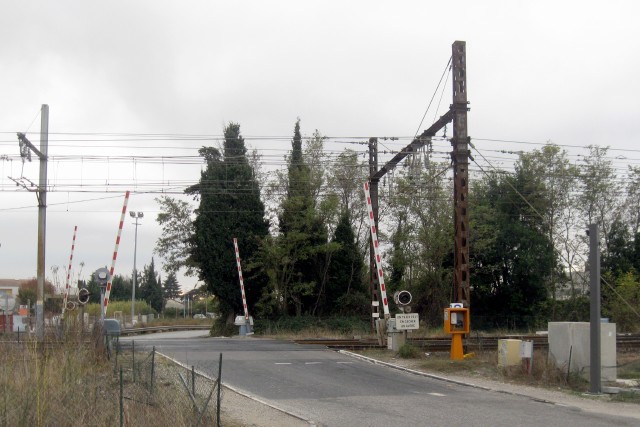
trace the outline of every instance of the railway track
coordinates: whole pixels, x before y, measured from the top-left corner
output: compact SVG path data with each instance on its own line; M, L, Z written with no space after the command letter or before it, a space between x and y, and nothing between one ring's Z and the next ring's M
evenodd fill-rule
M463 340L467 351L472 351L493 350L497 348L498 340L503 339L520 339L529 341L533 341L533 345L534 349L544 349L548 348L548 343L547 336L541 335L514 335L492 336L473 336L473 335ZM386 348L383 346L379 345L377 340L373 339L301 339L293 341L300 344L319 345L334 349L347 349L358 350L363 349ZM451 342L451 338L409 338L408 342L415 346L420 348L427 352L446 352L450 350ZM618 351L626 351L640 349L640 334L617 335L616 345Z
M485 336L477 334L472 334L463 341L467 352L497 349L499 339L518 339L532 341L534 349L548 349L548 340L546 335L517 335ZM362 339L333 339L312 338L292 340L299 344L324 346L333 349L347 349L354 350L373 349L377 348L382 349L387 347L379 345L377 340L368 338ZM409 338L407 342L427 352L449 352L451 344L451 339L447 337L434 337L430 338ZM122 329L121 336L185 330L206 330L211 327L207 325L174 325L172 326L158 326ZM640 350L640 334L618 334L616 341L617 351L631 351ZM0 340L1 345L20 344L20 334L17 339ZM62 344L55 339L46 341L45 348L53 347ZM28 335L26 342L30 341Z
M137 335L162 332L167 332L185 330L209 330L211 327L211 325L173 325L171 326L154 326L150 327L130 328L122 329L121 334L122 336L131 335Z

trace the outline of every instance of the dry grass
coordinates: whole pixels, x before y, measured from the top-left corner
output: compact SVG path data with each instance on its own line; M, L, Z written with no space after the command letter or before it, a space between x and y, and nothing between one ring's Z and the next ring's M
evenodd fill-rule
M498 367L497 351L476 352L474 356L460 361L451 360L448 353L426 353L420 352L418 357L413 359L403 359L396 353L389 350L377 350L362 350L357 353L380 360L401 365L413 369L431 373L456 375L481 378L517 384L556 389L560 389L571 392L586 392L589 387L588 381L576 374L569 374L560 370L548 359L546 350L535 350L531 372L527 372L522 366ZM618 353L618 378L640 378L640 354L634 353ZM621 393L620 400L640 403L640 395L632 393Z
M66 425L70 426L95 425L107 425L116 423L118 398L113 398L113 392L118 388L113 386L112 373L109 363L103 363L101 354L95 351L92 346L76 341L72 341L45 347L39 346L32 340L18 344L3 343L0 350L0 395L0 422L4 425ZM99 411L90 408L100 408Z
M0 342L0 425L56 426L95 426L120 425L120 372L114 368L113 359L108 360L104 351L96 347L94 337L70 333L66 337L66 341L56 341L55 337L47 336L47 346L38 345L32 338L20 343ZM182 384L177 382L164 362L158 364L155 374L157 381L152 397L144 386L131 380L131 363L127 361L127 355L119 355L120 366L124 366L123 396L123 410L125 425L184 426L194 426L197 416ZM148 353L136 353L136 363L149 357Z

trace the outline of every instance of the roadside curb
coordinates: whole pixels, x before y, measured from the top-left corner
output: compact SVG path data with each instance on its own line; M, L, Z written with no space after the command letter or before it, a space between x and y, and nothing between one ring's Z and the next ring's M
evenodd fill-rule
M616 412L600 411L594 408L588 403L597 402L601 396L579 396L565 395L570 400L573 398L578 399L581 403L566 401L562 398L552 400L531 394L523 393L492 387L483 386L469 382L462 381L428 373L377 360L372 358L344 350L339 350L338 352L351 357L374 364L388 367L388 368L406 372L410 374L426 377L449 383L472 388L526 398L532 401L556 406L572 408L589 413L599 414L604 413L621 416L633 419L640 419L635 406L626 408L621 414L621 406Z
M274 405L256 397L243 390L237 388L224 383L221 386L235 393L269 407L275 410L307 423L313 427L318 427L319 425L315 422L304 417ZM157 354L189 370L191 368L184 363L160 352L156 351ZM198 374L206 378L211 381L215 381L218 380L199 370L193 370Z
M516 392L487 387L471 383L423 372L393 364L394 363L385 362L345 350L339 350L338 352L345 355L371 363L388 367L392 369L403 371L408 373L454 384L479 389L481 390L501 393L528 398L537 402L551 404L561 406L567 406L563 404L545 399L538 398L530 395Z

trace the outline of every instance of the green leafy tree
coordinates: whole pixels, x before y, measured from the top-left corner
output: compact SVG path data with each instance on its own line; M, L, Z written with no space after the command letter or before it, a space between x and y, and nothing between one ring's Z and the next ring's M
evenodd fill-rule
M366 314L369 305L367 301L369 296L363 282L364 263L362 255L357 245L355 235L351 223L349 212L345 211L341 216L332 241L336 247L328 268L328 277L324 309L324 313L334 313L346 315Z
M89 281L86 281L86 288L90 294L88 303L93 303L100 304L101 289L93 274L91 274Z
M628 177L626 188L626 192L627 196L625 202L626 216L628 220L632 235L640 234L640 166L629 166Z
M548 296L547 290L550 274L555 268L556 260L552 242L545 225L536 212L544 211L548 202L541 190L543 185L536 177L526 174L523 169L517 167L514 177L495 174L487 175L473 186L471 217L472 221L471 228L472 232L471 247L472 256L471 280L473 284L472 301L475 316L491 316L495 326L535 326L536 321L547 319L544 309Z
M112 281L112 287L110 296L110 300L117 301L124 301L131 300L132 295L131 288L132 282L130 278L126 278L121 275L115 274Z
M368 180L367 169L362 161L358 161L358 153L352 150L346 149L338 155L334 162L328 163L328 170L326 171L328 191L335 200L335 212L340 213L348 210L358 249L363 257L368 249L369 240L367 211L362 184ZM368 310L370 306L370 296L366 296L369 300L366 304Z
M582 186L579 199L582 210L583 228L587 229L590 224L598 224L601 233L604 241L603 254L607 254L609 242L609 235L612 224L620 213L621 204L618 198L619 186L613 162L607 158L608 148L596 146L589 146L589 155L584 157L580 168L579 179Z
M21 304L25 305L29 302L33 305L35 305L37 297L37 278L31 278L33 279L22 281L20 284L18 291L18 298ZM45 279L44 286L44 291L45 297L54 295L55 289L53 284L49 281Z
M579 169L569 161L567 152L556 145L550 143L537 150L527 153L522 153L518 161L518 166L524 175L536 176L537 188L531 190L541 192L536 197L542 196L549 202L544 205L544 209L538 212L533 212L546 224L546 228L553 243L563 271L552 277L550 284L550 294L555 304L558 296L566 290L567 280L571 299L576 297L576 283L578 279L575 269L578 260L585 247L582 237L583 233L575 233L579 225L578 208L579 203L575 191L578 184Z
M204 147L199 151L206 163L206 168L201 174L199 183L187 189L187 193L199 197L199 207L195 210L194 232L190 245L190 262L197 266L199 277L207 286L208 290L218 298L222 314L230 319L232 315L243 311L233 243L233 238L237 238L242 264L247 300L250 310L253 309L267 283L267 276L258 269L254 259L262 241L268 234L269 225L265 218L265 209L260 197L260 187L247 157L245 144L240 132L240 124L230 123L225 127L223 152L211 147Z
M604 312L613 319L619 332L640 332L640 310L637 309L640 307L640 283L637 277L633 273L629 272L621 275L617 279L614 286L615 292L603 287L603 296L606 296L603 306Z
M181 290L178 281L174 272L170 272L164 282L163 289L163 294L165 299L174 299L178 298L181 294Z
M452 301L452 269L453 235L452 210L450 199L450 187L444 173L450 169L450 165L432 162L426 152L424 160L419 158L409 159L406 164L393 178L389 177L389 221L395 229L391 237L392 248L388 256L390 263L388 289L390 293L403 289L409 290L413 296L412 308L429 322L440 322L442 308Z
M190 204L185 201L167 196L162 196L155 199L161 209L156 219L158 223L162 228L162 233L156 242L155 253L164 258L165 262L163 266L163 270L168 273L175 273L183 267L185 270L185 274L189 276L195 274L194 266L190 259L191 247L194 232L193 215L193 210Z
M602 256L602 266L603 274L609 273L611 277L616 278L627 273L631 272L634 267L635 257L635 244L626 225L620 219L616 219L612 223L609 234L609 240L608 251Z

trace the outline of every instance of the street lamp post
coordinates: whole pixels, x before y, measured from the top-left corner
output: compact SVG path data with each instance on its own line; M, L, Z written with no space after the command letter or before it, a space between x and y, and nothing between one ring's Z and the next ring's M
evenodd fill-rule
M135 219L135 226L134 249L134 262L132 284L132 292L131 315L131 323L133 328L135 323L134 319L135 315L135 293L137 282L136 256L137 254L137 231L139 223L138 220L144 217L143 212L139 212L130 211L130 216Z

